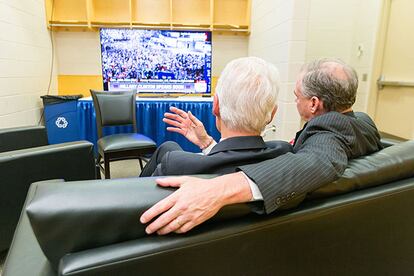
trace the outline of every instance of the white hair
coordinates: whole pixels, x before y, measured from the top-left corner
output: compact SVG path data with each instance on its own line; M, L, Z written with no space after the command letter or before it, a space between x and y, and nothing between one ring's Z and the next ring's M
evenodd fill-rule
M238 131L256 132L260 133L271 120L272 112L277 104L277 99L280 83L279 74L277 68L270 63L262 59L255 57L245 57L233 60L226 65L217 83L216 92L219 102L220 115L222 122L227 128Z

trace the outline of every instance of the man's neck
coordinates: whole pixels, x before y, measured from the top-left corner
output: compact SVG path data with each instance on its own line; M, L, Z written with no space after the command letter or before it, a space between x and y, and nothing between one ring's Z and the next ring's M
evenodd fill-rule
M344 110L339 113L345 113L352 112L352 110L353 112L352 107L349 108Z
M305 122L307 122L313 119L314 118L319 117L317 116L323 115L329 112L324 111L320 111L322 112L319 112L310 118L309 120L305 120ZM345 113L352 112L353 110L351 106L350 108L348 108L344 110L340 111L335 111L343 114Z
M231 137L250 136L260 136L260 133L255 132L241 131L237 131L226 128L223 124L221 127L221 138L224 139L231 138Z

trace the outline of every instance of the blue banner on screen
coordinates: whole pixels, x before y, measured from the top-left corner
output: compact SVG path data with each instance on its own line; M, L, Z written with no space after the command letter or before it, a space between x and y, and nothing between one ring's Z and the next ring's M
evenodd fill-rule
M139 93L183 93L188 94L195 93L199 94L211 92L211 55L212 51L211 32L205 31L180 31L158 30L118 29L101 29L100 34L104 89L112 91L136 88Z

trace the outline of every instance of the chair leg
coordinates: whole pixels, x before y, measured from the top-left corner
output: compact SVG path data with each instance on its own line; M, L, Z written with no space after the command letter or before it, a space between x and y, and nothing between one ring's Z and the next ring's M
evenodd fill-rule
M96 175L96 179L102 179L101 174L101 167L100 163L101 161L101 157L99 154L98 157L97 156L95 165Z
M95 165L96 175L96 179L102 179L101 174L101 172L99 164L97 164Z
M141 171L142 171L144 166L143 165L142 159L140 157L139 160Z
M110 171L109 158L104 158L104 169L105 179L110 179Z

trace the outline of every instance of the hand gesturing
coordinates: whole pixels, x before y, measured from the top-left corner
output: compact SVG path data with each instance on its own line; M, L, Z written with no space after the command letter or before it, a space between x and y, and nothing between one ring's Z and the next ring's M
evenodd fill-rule
M203 149L210 145L213 139L206 131L202 122L197 119L190 111L188 113L182 110L175 107L170 107L170 111L173 113L166 112L164 115L163 121L167 124L171 125L171 127L167 127L167 130L181 134L194 144Z

